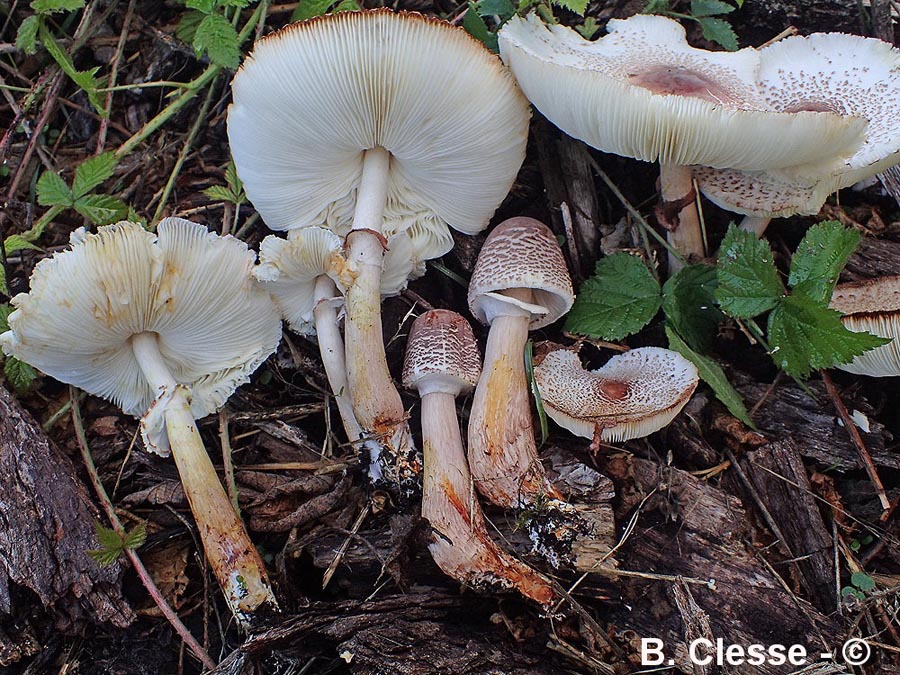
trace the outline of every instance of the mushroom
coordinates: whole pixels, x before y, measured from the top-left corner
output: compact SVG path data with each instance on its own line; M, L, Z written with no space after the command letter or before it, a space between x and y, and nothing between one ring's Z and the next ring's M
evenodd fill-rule
M520 508L551 499L561 499L561 495L548 480L538 457L532 426L524 354L529 331L553 323L570 309L574 301L574 294L564 258L553 233L543 224L531 218L517 217L504 221L491 232L480 251L469 285L468 302L472 314L482 323L490 325L485 354L484 372L476 388L468 427L469 463L477 490L492 503L507 508Z
M710 52L689 47L682 25L666 17L643 15L607 22L608 35L592 43L561 25L547 27L533 14L525 18L513 17L499 32L500 54L535 107L566 133L602 151L660 163L662 200L676 204L680 213L669 238L685 256L703 255L701 234L693 197L690 164L749 170L769 170L826 159L852 152L858 147L867 122L862 118L817 111L774 112L756 80L761 55L753 48L732 52Z
M576 353L565 348L549 351L533 371L546 414L559 425L578 436L613 443L646 436L669 424L689 400L698 383L698 371L692 363L676 352L656 347L636 348L613 357L599 370L585 371Z
M140 427L147 449L173 455L211 567L237 620L246 625L257 610L277 608L263 563L216 474L194 421L219 409L235 389L275 350L282 334L277 308L250 275L256 257L241 241L209 232L204 226L169 217L160 222L156 235L129 221L99 228L97 234L73 233L71 248L37 264L32 275L29 293L13 297L14 312L8 317L10 330L0 335L3 352L29 363L49 375L116 403L125 413L141 418Z
M835 367L847 372L874 377L900 376L900 275L840 284L836 286L831 299L830 308L842 313L842 322L850 331L866 332L893 340L889 343L866 352L858 356L850 363Z
M442 21L384 9L328 15L288 26L259 41L234 78L228 130L232 153L249 198L271 229L286 230L324 223L340 228L350 223L345 245L349 265L345 325L347 377L355 414L363 429L381 439L402 493L409 493L417 481L415 456L401 399L391 379L384 353L379 295L389 214L394 222L438 223L471 235L481 230L507 193L524 158L529 114L527 103L498 59L464 31Z
M835 148L831 156L815 161L795 161L790 167L769 171L745 171L696 167L694 173L701 191L718 206L746 216L742 227L761 235L772 218L817 214L828 196L838 190L854 184L900 162L900 51L881 40L837 33L790 37L759 50L760 62L759 84L770 107L778 112L819 111L869 120L862 142L850 150ZM813 140L814 146L828 147L823 141Z
M420 396L424 462L422 516L430 521L433 531L429 551L437 564L446 574L464 583L477 587L488 585L515 590L546 607L559 598L549 581L532 568L500 549L489 536L468 469L455 406L456 397L472 390L480 374L478 348L468 322L461 316L448 310L432 310L418 317L410 330L403 372L403 386L418 390Z

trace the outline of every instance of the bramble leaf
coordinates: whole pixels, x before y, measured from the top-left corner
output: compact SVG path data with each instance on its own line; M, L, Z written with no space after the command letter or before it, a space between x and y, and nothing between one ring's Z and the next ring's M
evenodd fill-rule
M75 11L85 6L85 0L33 0L30 5L33 10L39 14L46 14L67 11Z
M214 185L207 188L202 191L203 194L213 200L217 201L232 202L234 197L232 191L227 187L218 185Z
M137 525L131 530L127 532L123 541L123 546L125 549L134 550L141 547L145 543L147 536L146 524L142 522Z
M835 365L849 363L854 357L879 346L889 343L890 339L883 338L863 332L852 332L843 326L838 312L826 308L801 294L795 294L782 299L769 315L767 332L773 359L778 366L788 374L800 377L806 376L814 369L828 368Z
M38 181L36 187L38 203L43 206L71 206L74 201L74 195L69 187L59 175L51 171L44 171Z
M739 47L737 36L729 23L723 19L710 17L700 17L696 19L702 30L703 37L707 40L717 43L729 51L737 51Z
M76 199L85 195L108 179L113 173L118 161L114 152L109 151L87 159L76 168L72 189Z
M826 305L830 298L841 271L860 242L860 234L855 230L846 228L837 221L827 221L812 226L807 232L792 257L788 283L797 292L801 292L812 300Z
M185 0L185 6L186 8L202 12L204 14L211 14L215 8L216 4L216 0Z
M621 252L604 258L597 262L594 276L584 282L580 289L575 303L566 320L566 330L579 334L609 340L618 340L638 331L653 319L661 305L661 294L659 285L641 258Z
M741 396L730 383L721 367L713 359L693 351L686 343L670 326L666 326L666 332L669 342L669 348L685 357L697 367L700 378L711 387L717 399L724 404L731 414L752 429L756 428L749 416Z
M25 249L36 250L41 250L40 248L19 234L12 234L5 239L4 244L5 253L8 255L17 251Z
M715 16L729 13L734 11L735 7L721 0L691 0L690 14L696 18Z
M714 295L717 279L715 266L699 264L684 267L666 282L663 287L662 307L668 321L676 331L692 349L702 352L708 351L717 332L719 323L724 317L716 304Z
M480 16L499 16L502 23L516 14L516 7L512 4L511 0L478 0L475 5Z
M177 39L188 44L192 44L198 28L207 15L197 10L192 10L183 13L176 26L175 33Z
M230 69L236 69L240 61L240 42L237 32L230 22L222 14L208 14L197 27L192 43L198 55L206 52L213 63Z
M129 207L118 198L108 195L85 195L77 200L74 205L76 211L96 225L105 225L125 219L129 211Z
M37 36L41 20L39 15L35 14L28 17L20 24L17 34L15 44L16 48L30 55L35 53L37 49Z
M37 373L32 366L14 357L6 357L4 365L4 374L8 382L17 392L21 393L28 390L37 377Z
M772 252L767 242L757 239L756 235L742 230L732 224L729 228L720 248L717 270L718 284L715 295L723 311L732 317L742 319L751 318L773 308L784 294L784 289L775 267Z
M588 4L588 0L552 0L553 4L569 10L580 16L584 16Z
M298 6L291 15L291 22L304 20L325 14L334 3L335 0L301 0Z
M479 16L477 8L474 3L470 1L468 10L463 18L462 26L473 37L485 44L486 47L495 53L499 53L499 47L496 33L490 31L483 19Z

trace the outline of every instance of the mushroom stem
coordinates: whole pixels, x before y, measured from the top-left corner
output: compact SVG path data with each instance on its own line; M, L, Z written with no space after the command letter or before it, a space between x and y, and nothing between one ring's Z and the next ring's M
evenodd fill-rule
M223 591L231 611L242 625L248 626L255 610L267 605L271 609L278 609L261 559L217 476L198 431L191 411L187 388L177 384L162 358L155 333L145 332L132 337L132 346L139 365L152 385L170 390L172 394L165 408L166 428L173 457L177 466L185 495L192 510L207 560Z
M746 215L742 220L740 224L740 228L745 231L754 233L758 237L762 237L763 234L771 221L771 218L759 216Z
M491 322L485 354L483 372L475 391L469 423L469 463L477 490L493 503L506 508L520 508L548 499L561 499L561 495L548 480L538 457L532 429L530 406L524 360L524 348L528 338L530 312L504 302L504 313L494 316ZM502 294L525 303L533 302L533 292L528 289L509 289Z
M695 199L691 199L677 214L677 226L668 232L668 240L685 259L704 257L704 247L700 222ZM693 194L692 169L688 166L662 163L660 167L660 185L662 204L681 202ZM668 260L670 276L679 270L684 265L676 257L670 254Z
M385 248L381 230L386 199L390 155L384 148L376 147L365 152L352 229L346 240L348 262L355 277L345 293L345 350L347 365L347 379L354 412L359 423L366 432L373 434L382 445L382 453L377 460L390 482L400 489L401 496L411 496L417 491L419 467L400 396L393 382L387 366L382 334L380 285Z
M455 579L474 585L493 583L517 590L525 596L545 606L550 605L557 597L550 582L532 568L502 551L489 537L480 507L472 489L456 413L455 396L450 393L437 391L422 395L422 424L424 463L422 514L436 531L428 549L440 568Z

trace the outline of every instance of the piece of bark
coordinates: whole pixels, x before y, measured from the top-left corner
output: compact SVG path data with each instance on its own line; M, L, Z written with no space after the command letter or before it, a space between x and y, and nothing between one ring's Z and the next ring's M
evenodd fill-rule
M890 239L871 237L863 237L858 248L851 257L841 275L841 282L856 281L876 277L897 274L900 269L900 243Z
M528 642L518 646L503 634L505 630L485 620L492 613L482 600L429 593L385 597L371 601L347 601L335 603L317 603L273 628L252 637L224 660L210 675L241 675L252 672L253 660L272 655L283 663L303 664L314 656L329 659L342 658L346 663L346 671L358 675L440 675L548 675L561 672L561 661L538 653L528 653Z
M117 564L101 567L88 555L87 550L98 548L94 527L100 516L76 476L70 459L49 442L37 422L0 386L0 613L8 614L28 611L13 602L14 585L26 587L35 593L45 607L53 611L60 631L70 630L86 620L126 627L135 617L121 594L121 567Z
M814 399L794 384L781 383L770 392L768 384L746 383L736 385L738 390L749 404L765 399L754 414L754 420L761 431L772 440L793 439L801 456L812 458L839 471L846 471L863 468L857 451L846 429L841 426L828 403L821 403L829 400L821 382L810 382L806 384L819 400ZM859 409L869 417L869 432L859 431L864 443L876 465L891 468L900 468L900 454L886 451L886 432L884 426L874 419L871 409L863 399L853 400L845 400L848 410Z
M743 470L778 527L801 575L801 583L808 596L820 611L829 612L836 607L833 542L819 510L819 505L813 494L804 465L793 442L786 440L771 443L747 454L740 461Z
M703 612L708 618L711 633L729 644L802 644L814 655L839 643L840 627L805 600L787 592L748 542L750 535L748 514L740 499L683 471L642 459L610 458L604 468L620 487L621 504L616 516L624 523L639 504L643 504L638 526L617 552L622 569L694 579L690 587L696 606L689 616ZM686 674L695 672L687 659L685 615L677 608L673 581L618 577L625 609L613 605L607 616L622 636L630 629L643 637L656 637L664 641L667 658L675 659L675 667ZM726 672L753 675L784 675L783 667L770 665L752 666L733 667ZM714 591L699 581L715 580Z

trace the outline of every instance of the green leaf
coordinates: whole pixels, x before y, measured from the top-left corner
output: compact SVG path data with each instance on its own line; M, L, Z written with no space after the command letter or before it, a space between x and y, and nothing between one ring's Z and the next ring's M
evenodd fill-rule
M480 16L499 16L502 21L506 21L516 14L516 8L510 0L479 0L475 5Z
M726 14L734 11L735 7L721 0L692 0L691 5L690 14L696 18L706 17Z
M193 41L193 45L198 54L207 53L212 63L231 69L236 69L240 61L240 41L234 26L223 16L219 14L210 14L204 18L197 28Z
M189 9L195 10L207 15L212 13L216 5L216 0L185 0L185 7Z
M122 543L124 548L130 550L135 550L141 547L145 542L147 537L146 524L142 522L137 525L131 530L126 533L124 540Z
M20 24L17 34L15 44L16 48L22 51L26 54L35 54L37 47L37 36L41 20L39 15L35 14L28 17Z
M570 332L608 340L619 340L640 330L655 316L661 305L661 296L659 284L641 259L629 254L620 252L604 258L597 262L594 276L584 282L580 289L574 305L567 317L565 327Z
M874 580L870 576L863 572L856 572L851 575L851 581L852 585L861 591L870 591L875 589L876 585Z
M77 200L74 205L76 211L96 225L105 225L125 219L129 211L129 207L119 199L109 195L85 195Z
M338 13L348 11L358 11L362 9L358 2L355 0L342 0L332 9L332 13Z
M82 162L76 169L72 189L76 199L83 196L101 184L112 175L118 162L114 152L108 151Z
M6 275L4 267L0 264L0 294L9 296L10 292L6 280ZM2 327L2 323L0 323L0 333L4 332L6 329Z
M854 357L876 347L889 343L890 339L882 338L863 332L852 332L842 325L839 312L825 308L801 294L796 294L784 298L770 314L768 322L768 337L773 359L778 366L788 374L800 377L808 375L811 370L826 368L851 362Z
M575 30L586 39L591 40L598 31L600 27L595 18L593 17L587 17L584 21L582 25L575 26Z
M644 14L666 14L671 11L669 0L648 0L642 12Z
M231 7L241 9L248 7L250 3L250 0L218 0L217 5L220 7Z
M552 0L553 4L569 10L583 17L588 5L588 0Z
M192 44L198 27L206 17L207 14L194 10L183 13L175 29L175 34L177 39L188 44Z
M211 186L203 190L202 193L214 201L219 201L230 202L234 201L234 196L231 190L223 186Z
M6 332L9 328L8 318L10 314L14 311L10 305L6 303L0 303L0 333ZM1 266L0 270L2 270Z
M468 10L463 19L463 27L471 36L485 44L486 47L495 53L499 52L498 40L496 34L490 31L482 18L478 15L478 11L474 3L470 1Z
M677 352L689 360L697 367L700 378L710 386L718 400L724 404L731 414L752 429L756 428L749 416L741 396L729 382L724 372L717 362L692 350L684 341L670 326L666 326L666 332L669 342L669 348Z
M62 48L48 30L44 22L40 22L38 31L41 41L48 52L63 72L86 93L91 104L102 116L107 114L104 107L104 98L96 89L104 83L101 79L95 77L100 67L95 67L86 71L78 71L75 67L70 56Z
M17 392L21 393L28 390L37 377L36 371L28 364L14 357L7 357L4 366L4 373L6 378L9 383Z
M739 47L737 36L728 22L722 19L707 17L696 18L701 27L703 36L705 39L720 45L729 51L737 51Z
M827 305L841 271L860 242L860 234L855 230L846 228L837 221L827 221L814 225L809 229L792 257L788 284L814 301Z
M534 399L539 421L541 432L541 447L545 444L549 434L547 418L537 382L534 375L533 348L533 340L528 340L525 346L524 358L525 362L526 375L530 390Z
M123 550L123 542L122 538L115 530L102 526L99 522L95 522L95 530L100 548L87 551L88 555L100 565L105 566L112 564L119 556Z
M38 181L36 187L38 204L45 206L71 206L74 201L74 195L69 187L59 175L50 171L43 172Z
M85 0L33 0L30 7L36 12L40 14L46 14L67 11L74 11L80 9L85 6Z
M664 283L663 290L662 307L667 319L677 333L682 336L691 348L700 352L708 351L718 330L718 325L724 317L716 304L714 294L718 277L714 266L699 264L685 267Z
M8 255L17 251L25 249L36 250L41 250L40 248L22 236L17 234L14 234L7 237L4 242L5 253Z
M767 242L757 238L755 234L743 231L732 223L720 247L717 270L718 284L715 295L725 313L733 317L741 319L751 318L773 308L784 294L784 289L775 266L771 250Z
M334 3L334 0L301 0L298 6L291 15L291 22L304 20L325 14Z

